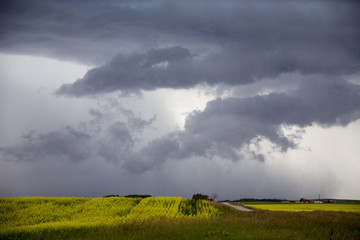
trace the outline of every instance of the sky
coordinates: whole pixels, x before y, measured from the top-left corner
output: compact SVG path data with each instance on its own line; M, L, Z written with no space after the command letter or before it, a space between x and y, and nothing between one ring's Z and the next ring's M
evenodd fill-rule
M107 195L149 194L153 196L181 196L189 199L195 193L209 194L216 193L219 200L247 198L281 198L292 199L325 197L329 198L360 199L360 76L360 5L358 1L299 1L281 0L251 1L175 0L171 1L151 0L144 1L86 0L75 1L39 0L6 0L0 2L0 197L29 196L60 196L99 197Z

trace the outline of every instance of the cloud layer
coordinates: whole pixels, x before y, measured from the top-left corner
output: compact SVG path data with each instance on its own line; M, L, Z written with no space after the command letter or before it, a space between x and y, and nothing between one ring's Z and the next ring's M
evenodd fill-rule
M140 173L162 165L169 160L179 160L194 157L219 158L236 161L243 159L244 150L252 154L252 158L264 161L266 157L260 153L248 148L251 144L257 144L263 140L268 140L278 151L286 151L291 148L297 147L294 137L301 137L301 135L289 136L284 133L282 128L286 126L304 128L315 124L327 127L338 125L345 126L360 118L360 87L351 83L335 81L313 77L313 79L303 80L297 90L288 94L280 93L273 93L266 95L243 98L219 98L209 102L203 111L194 111L187 117L184 130L172 132L162 137L150 141L142 148L136 147L135 131L140 131L151 124L154 119L144 120L135 116L132 112L121 107L117 109L126 117L128 121L113 121L109 124L105 125L99 120L108 118L99 110L91 109L90 113L94 118L86 125L92 129L103 129L95 131L87 129L80 125L78 131L72 127L67 127L61 131L38 135L30 134L26 135L21 146L0 149L6 159L21 161L36 161L40 159L66 159L74 162L84 160L88 158L100 158L115 164L119 164L130 171ZM87 134L92 131L92 135Z
M358 42L359 36L358 25L359 2L355 1L306 1L302 4L291 1L270 1L255 3L247 1L224 1L220 2L212 1L150 1L79 1L75 2L43 0L39 1L3 1L1 9L1 51L21 52L73 59L100 64L119 54L131 54L135 51L164 46L168 47L180 46L191 49L192 53L205 57L211 53L221 51L213 55L204 65L208 71L220 72L217 76L234 71L238 73L243 72L240 76L247 76L260 78L266 75L286 71L321 72L342 73L356 70L359 56ZM232 81L218 79L215 81Z
M229 159L235 161L242 159L241 150L251 144L265 139L271 142L279 151L285 151L296 146L295 136L286 136L282 130L283 126L296 126L302 128L311 126L315 124L327 127L338 125L344 126L360 118L360 87L352 84L333 82L329 80L320 80L312 79L312 89L308 89L309 84L304 83L294 92L288 95L275 93L267 95L244 98L235 98L217 99L209 102L203 111L197 111L188 116L184 131L173 133L161 139L150 143L142 155L140 160L131 159L127 166L134 170L139 171L139 169L146 170L159 164L164 163L166 159L180 159L195 156L200 156L210 158L217 156L223 159ZM265 156L252 151L252 157L263 161ZM162 147L167 149L170 151L163 151ZM159 158L158 153L161 153Z
M360 36L359 21L357 17L359 6L354 2L339 3L330 2L323 9L320 2L307 2L303 5L290 2L276 1L248 5L233 3L211 3L200 9L201 1L190 4L190 2L169 4L161 2L145 8L140 4L134 8L135 13L129 21L134 28L138 28L146 36L154 34L161 36L166 35L166 42L150 38L149 42L159 45L170 45L170 47L157 47L141 52L137 50L125 55L121 53L103 65L92 69L81 79L72 84L64 85L58 90L58 94L81 96L114 91L135 92L160 88L190 88L199 84L216 85L220 84L235 85L249 84L264 78L274 78L283 73L296 72L303 74L343 75L359 72L359 53L358 40ZM137 38L139 46L143 46L143 42ZM119 20L120 27L124 27L123 22ZM132 37L133 32L129 30L128 35ZM158 21L165 18L169 21ZM169 13L174 14L170 18Z
M31 163L37 166L44 164L57 163L68 169L86 162L99 164L110 172L108 165L114 166L125 174L149 175L172 166L191 166L192 160L220 164L230 163L235 165L242 159L257 159L257 170L266 165L267 156L263 148L270 144L271 152L285 152L298 147L298 140L303 135L288 129L295 127L303 131L312 126L331 128L335 126L346 127L360 118L360 86L355 82L350 83L349 77L360 73L360 5L358 1L251 1L124 1L104 0L61 1L51 0L27 1L16 0L0 2L0 49L1 53L36 55L77 62L88 65L89 70L77 79L66 80L56 83L51 90L53 99L66 99L73 101L89 99L100 102L106 97L120 95L116 100L124 104L115 103L89 109L89 118L79 117L78 122L66 122L66 113L61 126L55 129L30 129L19 143L0 147L0 163L7 164L13 162L20 164ZM182 89L208 90L212 99L204 108L188 112L184 126L159 134L153 125L158 121L165 122L171 120L157 119L156 114L163 111L160 106L148 102L142 107L135 106L130 97L160 90L171 91ZM172 103L167 99L162 99L171 109ZM151 112L150 117L143 117L144 112ZM50 113L40 109L38 115ZM154 100L144 97L143 102ZM165 176L158 182L164 182Z

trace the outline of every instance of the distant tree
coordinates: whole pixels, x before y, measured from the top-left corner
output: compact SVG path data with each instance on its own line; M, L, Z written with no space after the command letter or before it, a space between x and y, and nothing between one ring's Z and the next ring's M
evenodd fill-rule
M194 200L209 200L209 196L207 195L202 194L198 193L196 194L194 194L192 198Z
M153 197L150 195L141 195L136 194L132 195L127 195L123 197L134 198L144 198Z
M214 192L210 195L210 200L212 201L216 201L215 200L218 196L218 194Z
M119 197L119 195L105 195L107 196L102 196L105 197Z

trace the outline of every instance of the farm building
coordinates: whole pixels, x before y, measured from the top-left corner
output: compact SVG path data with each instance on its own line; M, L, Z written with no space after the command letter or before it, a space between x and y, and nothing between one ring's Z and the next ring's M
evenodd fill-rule
M311 200L306 199L302 198L300 199L300 203L311 203Z
M332 199L318 199L312 200L301 198L300 201L300 203L310 203L312 202L317 204L328 203L336 203L336 200Z

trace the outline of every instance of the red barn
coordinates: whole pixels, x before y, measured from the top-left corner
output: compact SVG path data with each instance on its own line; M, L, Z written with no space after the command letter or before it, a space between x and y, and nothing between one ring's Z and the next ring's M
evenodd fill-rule
M300 203L311 203L311 201L306 199L301 198L300 201Z

